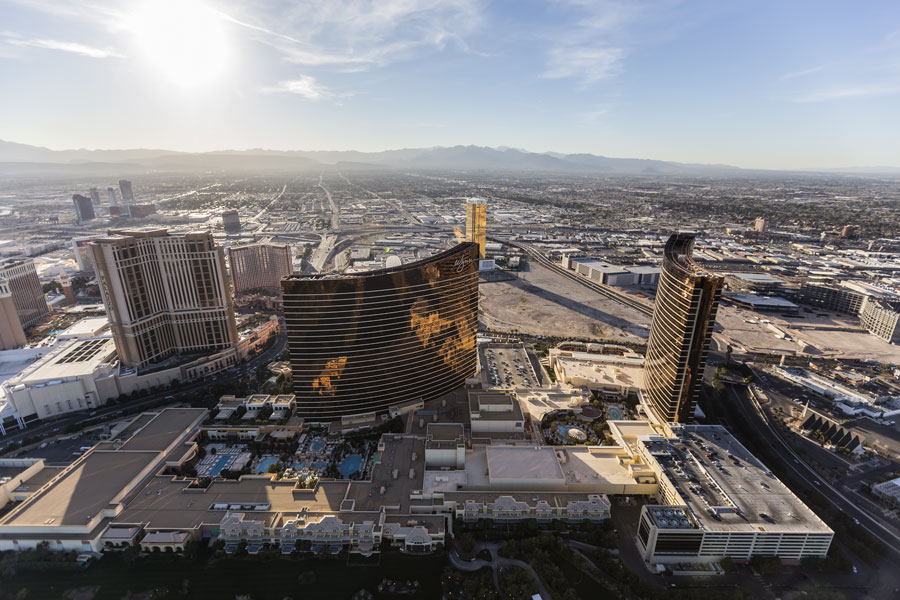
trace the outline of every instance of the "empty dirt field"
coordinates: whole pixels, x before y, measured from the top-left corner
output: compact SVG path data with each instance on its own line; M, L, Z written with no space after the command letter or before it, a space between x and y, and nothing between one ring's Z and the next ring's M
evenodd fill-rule
M600 295L587 288L530 262L518 278L509 281L481 282L479 288L483 324L492 330L514 331L536 335L644 342L649 334L650 318Z

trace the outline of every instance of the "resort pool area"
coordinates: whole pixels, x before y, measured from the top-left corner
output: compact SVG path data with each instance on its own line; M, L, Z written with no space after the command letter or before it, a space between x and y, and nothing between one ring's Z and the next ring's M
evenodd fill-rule
M325 446L325 442L319 438L315 438L310 444L310 451L317 454L321 452Z
M270 466L278 462L278 457L266 457L261 460L256 470L256 474L262 474L267 473Z
M339 471L342 478L346 479L359 471L362 464L362 457L357 454L352 454L343 459L339 466Z
M622 415L618 408L609 408L608 413L610 421L611 420L622 420Z
M213 477L220 475L221 471L227 468L233 461L234 457L229 455L224 455L218 457L213 465L209 468L208 476Z
M327 468L328 467L328 463L323 461L319 461L317 462L313 462L310 466L312 469L317 470L323 470Z
M557 429L560 436L564 439L578 442L582 442L587 438L587 434L579 427L568 425L557 424Z

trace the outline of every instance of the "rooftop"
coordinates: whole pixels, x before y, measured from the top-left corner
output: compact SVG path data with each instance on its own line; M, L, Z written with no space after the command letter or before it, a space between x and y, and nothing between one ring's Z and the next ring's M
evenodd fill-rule
M788 531L822 531L828 527L756 458L721 425L687 425L682 428L682 434L678 439L647 443L647 447L663 468L665 476L670 480L700 526L705 530Z
M486 448L488 475L491 481L508 479L521 480L557 480L563 483L565 476L553 447L525 446L491 446Z

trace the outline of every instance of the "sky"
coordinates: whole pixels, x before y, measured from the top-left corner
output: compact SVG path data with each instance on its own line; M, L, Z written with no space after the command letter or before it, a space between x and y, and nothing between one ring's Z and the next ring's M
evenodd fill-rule
M260 148L287 150L374 150L455 145L506 146L541 152L583 153L760 168L828 168L900 165L900 1L588 0L290 0L0 0L0 139L54 148L160 148L188 151Z

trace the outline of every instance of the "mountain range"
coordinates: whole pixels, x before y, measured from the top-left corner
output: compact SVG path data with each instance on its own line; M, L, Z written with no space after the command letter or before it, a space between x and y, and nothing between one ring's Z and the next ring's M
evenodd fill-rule
M726 165L691 164L647 159L615 158L586 154L537 153L509 147L462 146L402 149L376 152L344 151L284 151L260 149L215 151L202 153L190 153L159 149L90 150L85 149L57 150L0 140L0 173L8 175L28 175L41 173L70 174L129 173L151 171L187 171L210 170L247 171L277 171L321 168L329 165L350 169L395 169L449 171L521 172L611 176L734 176L775 172L748 170ZM891 168L868 168L864 169L829 170L830 173L842 172L899 174L900 170Z

